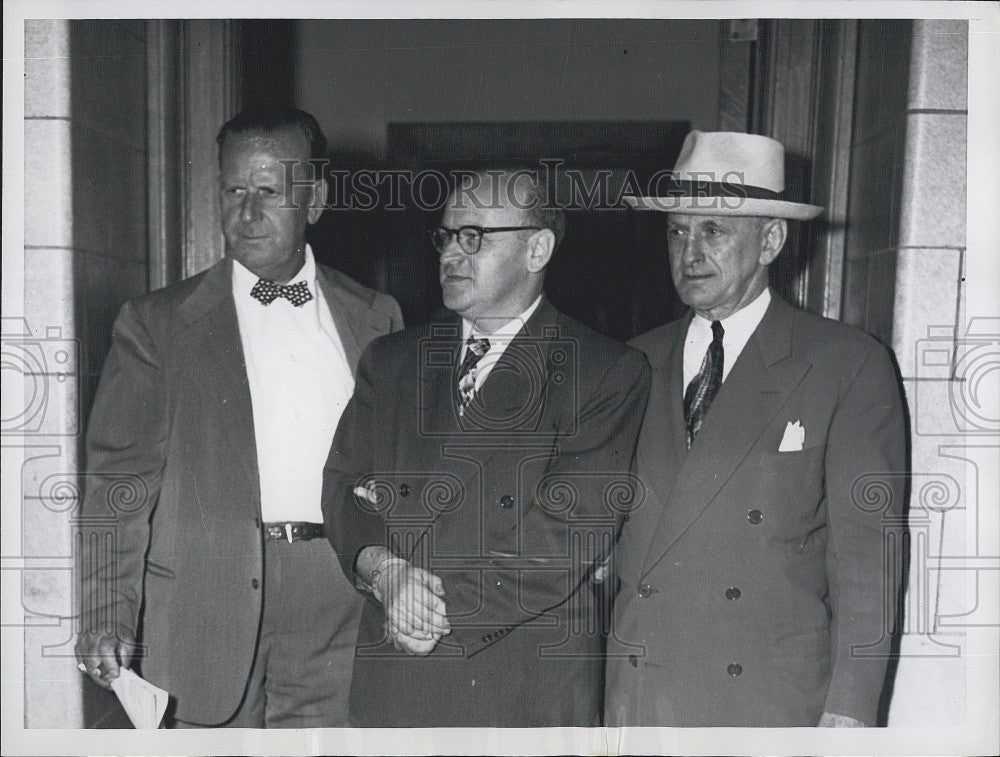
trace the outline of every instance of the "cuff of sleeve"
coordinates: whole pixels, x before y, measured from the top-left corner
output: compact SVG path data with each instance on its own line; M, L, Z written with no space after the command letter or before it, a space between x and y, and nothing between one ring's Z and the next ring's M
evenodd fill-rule
M379 578L391 567L398 564L409 565L408 561L402 558L390 556L383 559L372 571L370 582L367 587L379 602L383 601L384 592L379 587Z

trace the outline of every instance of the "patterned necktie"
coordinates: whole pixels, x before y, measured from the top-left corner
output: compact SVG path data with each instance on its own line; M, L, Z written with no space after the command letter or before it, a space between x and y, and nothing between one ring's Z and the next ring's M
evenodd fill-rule
M464 411L471 401L475 393L475 381L478 361L490 350L490 344L487 338L474 338L471 334L466 343L466 354L458 370L459 416L464 415Z
M299 307L313 298L306 281L300 281L294 284L280 285L265 279L259 279L249 294L266 306L279 297L284 297L294 306Z
M713 321L711 325L713 335L713 339L707 350L698 373L687 387L684 397L684 410L687 433L687 446L689 450L694 439L701 427L708 410L722 383L724 359L723 341L724 329L719 321Z

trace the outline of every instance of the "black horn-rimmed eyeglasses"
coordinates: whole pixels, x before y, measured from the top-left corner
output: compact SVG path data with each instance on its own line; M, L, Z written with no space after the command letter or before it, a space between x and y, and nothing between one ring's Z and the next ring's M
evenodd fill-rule
M543 227L535 226L483 227L472 225L464 225L456 229L440 226L429 232L430 240L438 252L444 252L453 236L457 239L459 247L465 254L474 255L480 250L484 234L528 230L541 230Z

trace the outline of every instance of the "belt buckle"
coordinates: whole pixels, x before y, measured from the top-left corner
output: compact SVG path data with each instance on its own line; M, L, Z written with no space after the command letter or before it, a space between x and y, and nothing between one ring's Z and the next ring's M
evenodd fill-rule
M286 522L284 528L286 537L289 544L293 543L293 528L291 523Z

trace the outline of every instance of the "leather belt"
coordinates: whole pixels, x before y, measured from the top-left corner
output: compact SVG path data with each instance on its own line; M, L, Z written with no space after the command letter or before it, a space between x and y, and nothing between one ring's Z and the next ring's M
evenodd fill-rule
M326 536L323 523L301 522L273 522L263 524L264 532L268 538L276 540L285 540L291 543L297 541L305 541Z

